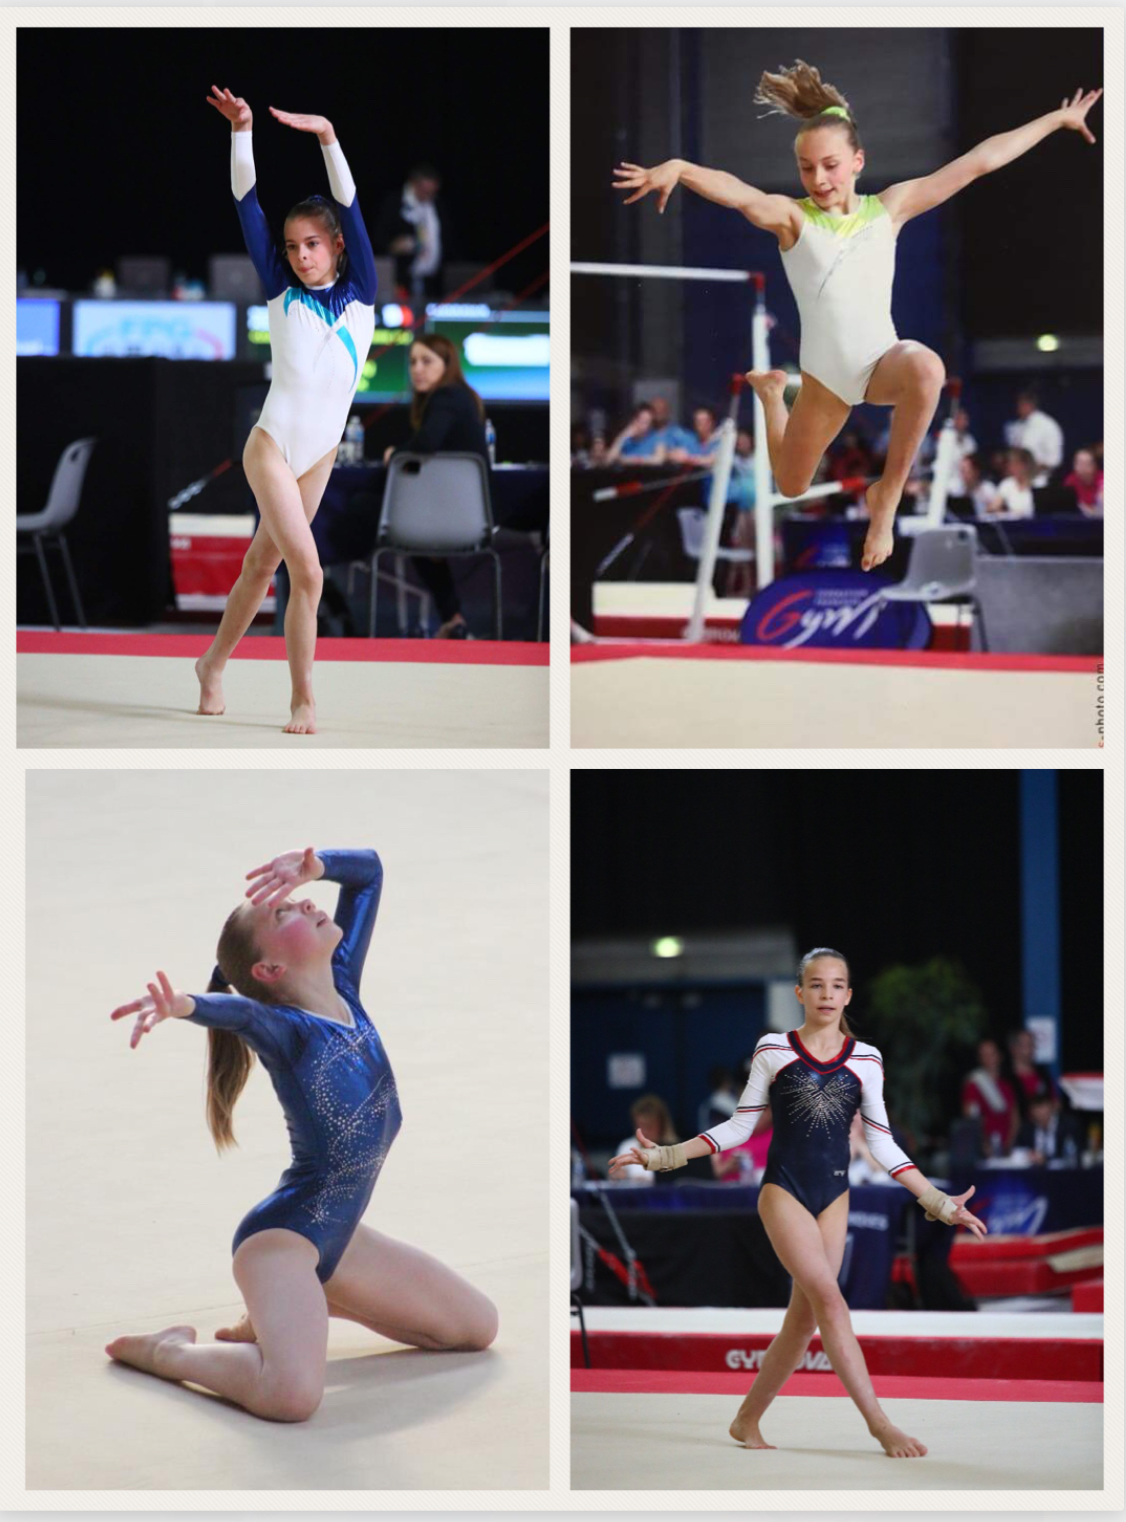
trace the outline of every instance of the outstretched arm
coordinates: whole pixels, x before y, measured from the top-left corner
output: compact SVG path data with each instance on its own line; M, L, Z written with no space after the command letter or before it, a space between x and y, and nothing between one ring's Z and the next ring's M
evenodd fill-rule
M796 204L790 196L766 194L726 172L709 169L675 158L650 169L625 162L615 169L615 189L634 191L623 204L629 205L654 191L658 196L658 211L663 212L673 191L678 184L715 203L741 212L752 224L777 235L793 228L797 213Z
M894 185L880 194L879 199L898 225L943 203L975 180L1015 160L1057 130L1068 129L1080 132L1088 143L1096 141L1086 125L1086 116L1103 92L1099 89L1085 93L1077 91L1070 103L1065 98L1060 108L1014 130L988 138L967 153L928 176Z
M291 113L269 107L275 119L298 130L315 133L321 145L332 194L338 206L350 263L350 272L363 302L374 306L377 284L374 254L358 203L355 183L331 122L320 116Z

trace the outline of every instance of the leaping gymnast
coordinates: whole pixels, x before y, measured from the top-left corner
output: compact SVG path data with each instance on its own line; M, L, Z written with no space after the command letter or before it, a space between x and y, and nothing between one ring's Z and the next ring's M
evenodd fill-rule
M867 161L846 97L821 79L819 70L799 60L790 68L762 75L754 101L802 122L794 147L805 198L763 193L730 174L674 159L648 169L626 162L615 169L615 189L632 191L627 206L655 191L661 213L678 184L711 201L740 211L752 224L777 236L784 268L799 310L801 387L789 414L783 398L788 378L783 370L751 371L746 377L763 404L770 461L779 492L794 499L808 490L824 452L843 427L853 406L863 402L893 407L889 446L882 476L865 493L870 523L861 559L864 571L879 565L892 553L894 517L915 455L933 417L946 376L942 360L921 342L899 339L890 314L896 237L905 222L942 204L977 179L1015 160L1058 129L1071 129L1094 143L1085 119L1103 90L1078 91L1055 110L1009 132L995 135L930 175L890 186L877 195L858 195L855 185Z
M312 676L323 573L310 525L325 490L373 336L376 283L374 256L357 200L355 184L331 123L325 117L269 110L279 123L318 136L334 200L315 195L297 203L285 217L282 258L257 199L250 106L228 90L213 86L209 103L232 123L232 188L247 249L267 296L273 379L258 422L251 430L241 459L261 517L212 644L195 666L201 689L198 713L222 714L226 709L221 680L224 666L261 606L278 565L285 559L291 587L285 618L285 640L292 687L288 733L314 733L317 725Z
M831 1364L876 1439L891 1457L925 1457L927 1446L898 1428L879 1404L838 1282L848 1231L849 1128L859 1108L869 1149L895 1180L915 1195L929 1218L985 1236L987 1227L965 1208L974 1188L951 1198L933 1185L893 1141L883 1097L883 1063L878 1049L853 1038L844 1012L852 997L847 960L837 951L820 946L802 957L795 991L806 1018L798 1031L765 1034L756 1045L748 1081L733 1118L684 1143L658 1147L638 1130L637 1145L609 1162L611 1178L633 1163L655 1172L677 1169L693 1158L711 1156L746 1141L770 1112L774 1127L757 1209L776 1255L794 1282L782 1328L768 1348L760 1369L729 1430L734 1439L748 1449L772 1448L759 1429L764 1413L799 1364L818 1329Z

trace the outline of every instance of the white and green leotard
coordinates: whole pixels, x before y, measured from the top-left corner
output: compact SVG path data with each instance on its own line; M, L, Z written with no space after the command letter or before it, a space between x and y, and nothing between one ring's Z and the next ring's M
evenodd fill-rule
M890 312L895 260L895 228L889 215L877 196L863 196L855 213L844 215L825 213L809 198L797 202L803 217L799 240L780 256L798 307L801 327L800 367L851 406L863 401L873 369L898 338Z

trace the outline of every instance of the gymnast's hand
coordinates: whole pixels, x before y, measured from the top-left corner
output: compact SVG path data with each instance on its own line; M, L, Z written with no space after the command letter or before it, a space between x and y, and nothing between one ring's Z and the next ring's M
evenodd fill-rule
M957 1212L950 1222L951 1226L964 1226L976 1237L980 1240L987 1234L988 1229L984 1223L964 1208L964 1203L976 1191L973 1185L961 1196L950 1196L951 1201L958 1206Z
M657 1144L649 1140L638 1128L636 1135L641 1147L632 1147L626 1152L610 1160L608 1167L609 1174L612 1179L617 1177L630 1165L645 1167L645 1161L641 1151L649 1151Z
M221 90L213 84L212 89L215 95L207 97L207 101L230 121L235 131L250 131L252 127L252 112L245 99L233 96L229 89Z
M1061 126L1081 132L1088 143L1094 143L1096 139L1086 126L1086 116L1103 92L1102 88L1084 93L1078 89L1070 102L1065 97L1061 104Z
M118 1007L111 1014L111 1020L118 1020L130 1014L137 1013L137 1018L130 1040L130 1049L135 1049L143 1036L153 1029L156 1024L168 1018L186 1018L194 1012L195 1004L191 997L173 989L165 973L158 970L157 983L147 983L148 992L147 996Z
M324 875L324 868L313 847L285 853L246 874L247 879L258 879L245 893L255 906L265 902L273 903L283 901L290 892L306 883L318 880Z
M624 162L613 171L616 177L614 186L616 190L633 190L634 194L630 195L623 204L628 205L643 198L651 192L658 192L658 212L663 213L672 192L679 182L680 167L676 160L663 163L651 169Z
M335 141L335 135L331 124L324 116L287 113L271 106L269 110L276 120L297 130L315 133L324 141Z

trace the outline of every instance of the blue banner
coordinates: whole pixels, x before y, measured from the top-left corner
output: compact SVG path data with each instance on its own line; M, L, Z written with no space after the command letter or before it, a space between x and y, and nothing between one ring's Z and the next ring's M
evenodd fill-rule
M741 643L787 649L805 648L862 649L923 649L929 644L931 625L924 606L918 603L886 603L880 592L892 583L877 574L839 570L824 570L811 575L789 576L776 581L757 594L748 607L741 626Z

